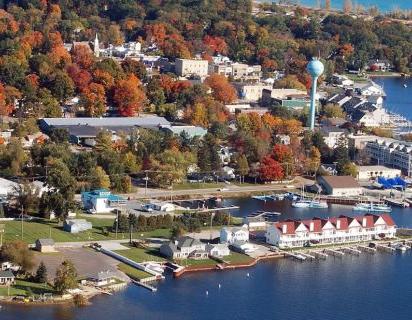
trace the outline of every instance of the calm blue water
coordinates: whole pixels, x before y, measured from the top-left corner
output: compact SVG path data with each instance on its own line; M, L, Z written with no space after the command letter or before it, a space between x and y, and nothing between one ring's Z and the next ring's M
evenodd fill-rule
M380 253L373 255L363 254L359 257L347 256L342 259L329 258L325 261L309 262L302 263L286 259L260 263L255 267L248 269L223 272L210 272L186 275L179 279L168 278L160 284L158 292L152 293L138 287L130 286L126 290L111 297L102 296L93 300L93 305L85 308L77 308L57 306L47 307L33 307L5 306L0 313L0 320L92 320L96 319L125 320L135 319L154 320L199 320L222 319L244 320L255 319L322 320L326 319L343 320L362 320L366 319L383 320L396 318L397 320L410 319L410 303L412 295L411 251L403 254L390 254ZM284 212L282 218L292 217L297 218L346 214L352 214L351 208L341 206L334 206L329 210L293 209L286 203L265 203L249 199L237 199L224 202L241 206L241 210L233 211L234 215L241 216L256 210L276 210ZM412 226L412 209L394 209L393 216L397 224ZM222 287L218 289L219 282Z
M396 77L383 77L379 78L374 78L373 80L384 88L387 96L384 102L384 106L390 111L401 114L406 117L410 120L412 120L412 79L408 77L408 79ZM406 83L407 88L403 87Z
M380 11L385 12L392 11L395 9L412 10L412 2L409 0L358 0L351 3L356 4L361 5L366 8L372 7L374 6L378 7ZM317 7L320 2L317 0L297 0L296 2L302 5L306 6ZM331 3L332 7L336 9L342 9L343 7L344 0L332 0ZM276 1L264 0L263 2L278 2ZM324 5L325 0L320 0L321 5Z

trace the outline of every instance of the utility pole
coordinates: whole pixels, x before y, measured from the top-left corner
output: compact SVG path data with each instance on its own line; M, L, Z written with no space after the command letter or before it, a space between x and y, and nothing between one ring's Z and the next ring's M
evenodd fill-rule
M5 231L5 225L1 224L3 225L0 225L0 248L2 247L3 239L3 234Z
M23 217L24 215L23 210L24 210L22 205L21 210L21 238L23 241L23 235L24 231L23 222L24 221Z
M116 220L116 239L118 239L118 232L119 218L119 210L116 210L117 217Z
M145 181L145 196L147 196L148 181L148 172L146 169L145 174L146 172Z

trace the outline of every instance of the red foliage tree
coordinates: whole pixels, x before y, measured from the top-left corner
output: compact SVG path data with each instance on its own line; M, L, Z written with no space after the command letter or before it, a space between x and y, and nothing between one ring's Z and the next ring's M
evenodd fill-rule
M282 166L281 166L279 162L275 160L269 155L267 155L262 159L259 171L260 178L264 181L273 181L282 179L284 175Z
M77 45L73 48L72 53L72 58L73 62L80 66L83 69L89 69L92 64L93 64L94 60L94 56L89 46L83 45Z

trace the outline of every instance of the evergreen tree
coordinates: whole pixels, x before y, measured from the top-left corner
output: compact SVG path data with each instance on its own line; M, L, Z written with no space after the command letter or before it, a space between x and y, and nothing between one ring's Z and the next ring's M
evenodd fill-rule
M42 260L36 272L35 279L36 282L41 283L47 283L47 269L45 265Z
M66 260L62 262L62 263L56 272L56 276L54 280L54 289L58 292L62 294L66 292L67 290L71 289L75 289L77 286L77 271L75 267L72 262Z

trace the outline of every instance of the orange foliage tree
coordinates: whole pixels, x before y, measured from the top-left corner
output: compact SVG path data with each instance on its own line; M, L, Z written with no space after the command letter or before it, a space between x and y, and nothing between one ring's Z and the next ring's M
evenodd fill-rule
M280 163L272 158L269 154L262 159L260 166L259 171L260 178L264 181L273 181L282 179L284 176L283 169Z
M122 79L118 81L114 91L113 99L120 115L125 116L133 116L139 113L143 107L146 97L144 92L142 89L140 80L134 75L129 75L126 79Z
M97 117L101 116L105 113L106 109L106 98L104 86L100 84L96 83L92 83L83 90L80 101L84 108L87 116L92 116Z
M229 82L227 78L223 75L216 74L212 74L212 75L208 77L205 81L205 82L212 90L214 97L219 101L223 103L229 103L233 101L237 98L237 93L235 89Z

